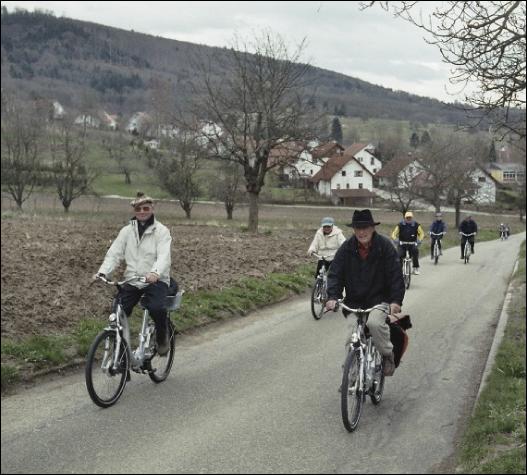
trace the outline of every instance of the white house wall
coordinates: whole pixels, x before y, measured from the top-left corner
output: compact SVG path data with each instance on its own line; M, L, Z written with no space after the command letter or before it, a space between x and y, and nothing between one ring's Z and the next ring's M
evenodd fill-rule
M377 173L382 167L382 162L377 158L367 151L367 149L365 148L354 155L355 158L365 167L373 174Z
M373 179L372 175L362 168L359 163L352 160L341 169L332 177L331 181L320 181L318 188L320 195L331 196L331 189L338 189L345 190L348 189L357 189L361 188L371 191L373 190ZM355 176L355 172L361 172L363 176L357 177ZM342 171L345 171L346 175L342 176ZM358 186L362 184L362 187Z
M496 185L492 179L483 172L476 172L473 174L473 178L478 185L478 190L473 199L479 204L486 204L495 203L496 199ZM485 181L480 181L480 179L485 179Z

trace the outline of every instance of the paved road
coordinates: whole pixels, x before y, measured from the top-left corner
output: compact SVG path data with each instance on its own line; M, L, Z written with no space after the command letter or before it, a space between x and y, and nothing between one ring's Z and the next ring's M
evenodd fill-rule
M346 321L336 313L315 322L310 315L307 295L180 339L173 374L164 384L155 385L145 376L134 376L117 405L105 411L94 406L86 393L82 373L57 379L2 399L1 473L431 473L455 451L456 436L473 404L499 312L523 233L506 242L494 241L476 245L476 253L468 266L461 262L457 248L446 251L438 266L433 266L428 258L422 257L422 275L414 277L403 306L414 322L408 352L395 376L386 381L384 402L376 408L368 400L357 432L348 434L341 423L338 391Z

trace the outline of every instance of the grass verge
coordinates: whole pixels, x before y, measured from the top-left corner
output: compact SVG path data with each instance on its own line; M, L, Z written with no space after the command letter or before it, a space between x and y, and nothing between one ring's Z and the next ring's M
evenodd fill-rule
M513 474L526 472L526 308L525 300L526 294L525 241L521 247L519 267L513 279L514 294L509 307L509 318L502 341L492 371L487 380L486 386L482 392L463 438L460 449L458 473L508 473Z
M290 273L272 273L266 276L244 278L231 287L211 292L185 293L180 311L173 313L172 318L177 330L181 332L219 320L246 314L253 310L305 291L313 279L313 265L304 265ZM84 357L97 333L103 329L106 324L105 318L96 319L90 318L81 321L71 334L60 336L35 336L19 342L2 340L2 362L1 385L3 390L20 380L30 380L35 371L46 369L52 370L65 365L69 360L73 363L76 357ZM137 335L142 319L140 311L137 307L131 321L131 335Z

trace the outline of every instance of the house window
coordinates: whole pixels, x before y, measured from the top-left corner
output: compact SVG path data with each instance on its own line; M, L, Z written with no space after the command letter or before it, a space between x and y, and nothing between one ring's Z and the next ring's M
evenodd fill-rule
M313 175L313 169L310 169L310 174Z
M346 171L344 170L342 170L341 175L341 176L345 177L343 176L346 176Z
M337 184L337 189L340 189L341 187L341 185L339 184Z
M373 170L374 175L376 173L377 171L377 170L375 167Z
M359 189L363 189L363 184L361 183L359 183L358 187Z
M361 162L363 162L363 158L361 157L359 157L359 162L363 163Z
M355 171L355 172L354 176L357 177L362 177L363 175L363 171L361 170L359 171Z
M410 174L414 172L414 167L410 166L409 169L408 168Z
M504 181L514 181L516 177L516 173L514 172L505 172L504 171L503 176Z
M373 165L375 164L375 160L374 157L371 157L371 161L370 164Z
M346 185L347 190L348 189L350 189L350 186L348 182Z
M478 182L482 183L486 182L486 178L481 176L482 177L478 177Z

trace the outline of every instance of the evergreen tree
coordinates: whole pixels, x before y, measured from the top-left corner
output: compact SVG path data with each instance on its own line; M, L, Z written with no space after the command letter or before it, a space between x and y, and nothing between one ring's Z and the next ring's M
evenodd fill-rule
M497 154L494 140L492 140L489 148L488 159L489 163L493 163L497 162Z
M331 128L331 138L341 145L343 138L342 126L338 117L334 117L332 121Z
M410 146L415 149L419 146L420 142L418 134L415 132L413 132L410 138Z
M421 138L421 145L425 145L430 143L432 140L427 130L425 130L422 135Z

